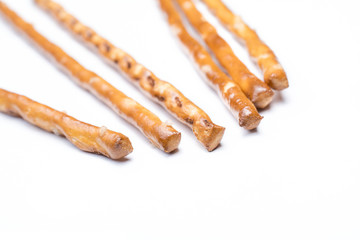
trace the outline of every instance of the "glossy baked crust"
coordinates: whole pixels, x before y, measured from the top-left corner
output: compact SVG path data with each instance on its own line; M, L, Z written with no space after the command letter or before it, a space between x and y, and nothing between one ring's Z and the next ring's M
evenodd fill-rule
M185 47L189 51L187 51L199 68L201 73L203 74L210 84L219 94L222 98L224 102L230 109L233 114L237 119L240 125L246 129L250 130L256 128L262 119L252 102L247 98L238 85L231 80L216 64L212 59L210 55L205 48L188 33L183 24L181 18L172 1L166 0L159 0L162 9L166 13L169 24L174 33Z
M250 55L254 60L262 71L263 73L265 82L271 87L276 90L282 90L289 87L288 79L285 72L282 66L281 66L272 50L260 39L256 32L252 29L243 21L241 17L236 15L220 0L202 0L214 14L222 23L225 26L243 42L247 48Z
M113 159L121 159L133 151L131 143L127 137L120 133L114 132L103 127L100 128L80 121L62 112L57 111L47 106L34 101L24 96L9 92L3 89L0 89L0 111L11 115L21 117L28 122L45 130L61 136L65 136L70 142L83 151L101 154Z
M77 19L66 11L62 6L55 2L50 0L34 0L38 5L48 12L67 29L91 48L100 54L109 64L117 69L124 75L147 96L165 108L170 113L180 121L190 127L198 140L207 150L212 151L218 146L223 136L225 128L224 128L213 123L208 115L202 110L182 94L181 92L168 82L161 80L127 53L115 46L110 42L102 37L89 27L84 25Z
M216 30L202 15L197 9L192 0L177 0L178 4L185 14L185 15L194 28L198 31L204 41L214 54L219 62L229 74L234 82L238 84L247 97L254 103L257 108L264 108L269 105L272 100L274 94L270 87L251 73L235 54L229 44L218 34Z
M0 2L0 12L23 33L29 38L53 60L59 65L61 69L70 75L74 79L76 83L96 96L122 117L137 128L158 148L166 152L171 152L177 149L182 135L171 126L162 122L157 116L129 97L114 87L96 74L86 69L56 45L51 42L35 30L32 25L26 22L4 4Z

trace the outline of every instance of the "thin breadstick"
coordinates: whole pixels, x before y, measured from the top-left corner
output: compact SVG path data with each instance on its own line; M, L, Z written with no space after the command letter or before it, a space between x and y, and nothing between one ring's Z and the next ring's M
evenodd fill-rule
M73 144L78 148L84 151L101 154L113 159L119 159L124 157L133 151L131 143L127 137L122 134L108 130L104 127L100 128L80 121L62 112L57 111L47 106L34 101L24 96L9 92L3 89L0 89L0 112L6 113L10 115L22 117L26 121L47 131L57 135L64 136Z
M285 72L274 53L259 37L256 32L247 25L240 16L235 15L221 0L202 0L208 7L213 13L222 23L225 26L246 45L249 54L254 60L263 73L265 82L271 87L276 90L282 90L289 87L288 79Z
M48 40L34 29L32 25L26 22L22 19L14 12L8 8L5 4L0 2L0 12L22 32L24 33L43 50L51 56L53 60L59 64L63 70L67 73L83 88L87 90L96 96L121 116L137 128L157 147L166 152L170 152L177 149L182 135L171 126L162 122L158 117L138 103L111 85L106 81L94 73L86 69L75 60L68 55L60 48Z
M167 15L169 24L175 34L186 48L200 70L206 77L211 86L219 93L225 103L230 109L233 114L238 120L239 124L246 129L250 130L256 128L260 122L262 118L257 111L255 107L249 99L244 94L238 85L233 82L217 65L212 59L210 55L205 48L188 33L183 24L181 18L172 1L168 0L159 0L161 6L163 10Z
M110 42L99 35L93 30L87 26L83 25L80 21L66 11L62 6L51 0L34 0L38 5L48 12L72 33L79 37L84 42L103 57L109 64L117 69L123 74L148 97L159 104L180 121L190 127L198 140L209 151L214 150L220 142L224 133L224 128L213 123L207 114L188 99L177 89L169 83L160 79L142 65L138 63L135 59L125 52L115 46Z
M272 100L274 94L270 87L251 73L235 54L229 44L219 35L214 27L208 22L205 19L197 9L192 0L176 0L192 25L200 34L207 45L215 55L221 65L227 70L233 81L239 85L247 97L259 108L265 108Z

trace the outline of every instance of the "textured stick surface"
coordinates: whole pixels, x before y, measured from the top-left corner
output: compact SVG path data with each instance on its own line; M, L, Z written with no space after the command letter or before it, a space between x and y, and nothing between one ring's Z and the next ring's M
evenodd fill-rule
M26 22L22 19L14 12L8 8L5 4L0 2L0 12L22 32L24 33L43 50L55 60L61 67L67 73L82 87L95 95L122 117L136 127L157 147L166 152L170 152L177 149L182 135L171 126L162 122L158 117L138 103L130 98L103 79L94 73L86 69L80 64L68 55L60 48L48 40L34 29L32 25Z
M80 21L66 11L62 6L51 0L34 0L38 5L48 12L72 33L97 52L110 64L122 73L145 94L163 107L180 121L191 128L196 137L207 150L211 151L217 147L221 140L224 133L224 128L213 123L207 114L188 99L177 89L169 83L160 79L142 65L137 62L134 58L99 35L93 30L87 26L83 25Z
M240 16L235 15L221 0L202 0L219 20L234 34L243 42L244 42L250 55L254 60L262 71L263 73L265 82L271 87L276 90L282 90L289 87L288 79L285 72L282 66L281 66L272 50L260 39L256 32L247 25Z
M119 159L124 157L133 151L131 143L127 137L119 133L108 130L104 127L100 128L80 121L62 112L57 111L49 107L34 101L24 96L13 93L0 89L0 111L8 114L21 117L28 122L45 130L53 133L57 135L65 136L70 142L83 151L101 154L113 159Z
M233 114L238 120L239 124L246 129L250 130L256 128L260 122L262 118L257 111L255 107L249 99L245 95L237 84L236 84L224 73L221 70L212 59L210 55L205 48L188 33L183 24L181 18L172 1L166 0L159 0L162 9L167 15L169 24L174 33L185 47L192 58L201 71L206 77L211 86L219 93L225 103L230 109Z
M192 0L177 0L179 5L192 25L200 34L204 41L214 54L222 66L227 70L233 81L239 85L247 97L259 108L265 108L272 100L274 94L270 87L251 73L235 54L229 44L218 34L216 30L202 15L197 9Z

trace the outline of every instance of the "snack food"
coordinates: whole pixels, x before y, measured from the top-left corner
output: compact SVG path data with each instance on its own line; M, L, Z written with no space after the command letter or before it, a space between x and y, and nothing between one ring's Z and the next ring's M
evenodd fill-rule
M81 39L89 46L98 53L110 64L122 73L147 96L162 106L180 121L190 127L198 140L209 151L214 150L220 142L224 133L224 128L213 123L207 114L188 99L177 89L169 83L159 79L156 75L139 63L132 57L128 54L115 46L110 42L99 35L92 29L84 25L77 19L66 11L62 6L51 0L34 0L38 5L48 12L71 32Z
M86 69L62 50L62 49L48 40L34 29L32 25L26 22L22 19L14 12L7 7L4 3L0 2L0 12L23 33L27 36L48 55L67 73L74 79L76 83L96 96L122 117L137 128L157 147L166 152L171 152L177 149L182 135L171 126L161 121L158 117L138 103L114 87L96 74Z
M124 157L133 151L131 143L127 137L120 133L114 132L103 127L100 128L80 121L62 112L57 111L49 107L34 101L24 96L13 93L0 88L0 111L10 115L22 117L26 121L47 131L60 136L64 136L73 144L78 148L84 151L101 154L113 159L119 159Z
M222 23L224 25L244 43L250 55L254 60L262 71L263 73L265 82L271 87L276 90L282 90L289 87L288 79L285 72L282 66L281 66L272 50L260 39L256 32L247 25L240 16L235 15L221 0L202 0L214 14Z
M189 54L193 59L200 70L206 77L211 86L215 89L222 98L225 103L230 109L233 114L237 119L240 125L246 129L250 130L256 128L260 122L262 118L257 111L255 107L249 99L244 94L238 85L236 84L230 79L221 70L212 59L210 55L202 45L198 42L188 33L183 24L181 18L172 1L166 0L159 0L162 9L167 15L169 24L174 33L179 39L188 51Z
M234 82L238 84L247 97L253 102L256 107L261 108L265 108L272 100L274 94L270 87L251 73L235 54L230 46L217 32L215 28L208 22L205 19L197 9L192 0L177 0L180 7L193 27L198 31L206 44L215 55L220 64L224 67L231 77Z

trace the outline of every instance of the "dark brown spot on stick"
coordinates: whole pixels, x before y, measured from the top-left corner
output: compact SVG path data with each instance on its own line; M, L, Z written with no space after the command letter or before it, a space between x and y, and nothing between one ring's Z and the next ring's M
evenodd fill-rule
M211 125L211 124L208 120L204 119L203 122L206 127L210 127Z
M193 124L194 120L193 122L193 119L189 118L186 118L185 121L190 124Z
M109 44L105 42L104 44L103 42L103 46L106 52L108 52L112 49L111 48Z
M155 80L151 77L153 76L148 76L148 78L147 79L151 87L154 87L155 85Z
M179 97L175 97L175 99L177 106L181 108L182 107L182 103Z
M127 67L129 70L132 66L131 62L129 60L127 63Z
M165 99L163 96L155 95L155 96L159 101L163 102Z

